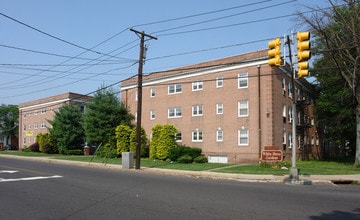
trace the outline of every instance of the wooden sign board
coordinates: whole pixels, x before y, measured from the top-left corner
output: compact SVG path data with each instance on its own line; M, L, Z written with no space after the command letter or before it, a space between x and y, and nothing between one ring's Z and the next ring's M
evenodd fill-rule
M265 146L264 149L261 154L261 160L265 161L274 162L278 162L282 161L283 157L283 153L281 149L280 151L280 148L275 146Z

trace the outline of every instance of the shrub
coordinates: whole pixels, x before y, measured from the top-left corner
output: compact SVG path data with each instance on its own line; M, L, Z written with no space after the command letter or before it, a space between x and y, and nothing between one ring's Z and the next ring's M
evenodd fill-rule
M208 161L207 157L203 156L199 156L195 158L194 157L194 162L197 163L207 163Z
M64 153L66 155L83 155L83 151L78 149L74 149L72 150L65 150Z
M179 156L178 161L180 163L192 163L193 161L192 157L189 155L184 155L180 157Z
M193 148L186 146L176 146L176 147L171 149L169 153L169 157L172 161L176 161L181 157L185 155L188 155L192 157L192 159L194 159L200 156L201 156L202 150L199 148Z
M44 144L43 151L43 152L49 154L53 154L58 153L58 151L57 147L52 145L53 144L46 144L45 146Z
M23 147L22 150L22 152L31 152L31 148L29 147Z
M197 148L190 148L190 151L188 153L193 159L197 157L201 156L202 150L203 149Z
M32 144L29 146L30 151L35 152L39 152L39 145L37 142Z

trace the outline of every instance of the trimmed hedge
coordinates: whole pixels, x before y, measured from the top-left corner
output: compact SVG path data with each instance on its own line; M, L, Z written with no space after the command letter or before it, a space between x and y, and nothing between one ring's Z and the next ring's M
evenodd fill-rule
M193 162L193 158L189 155L184 155L180 157L179 157L177 161L180 163L192 163Z
M192 160L200 156L201 156L202 150L199 148L193 148L186 146L176 146L176 147L171 149L169 153L169 159L172 161L176 161L180 162L179 160L182 156L186 155L191 157L192 159Z

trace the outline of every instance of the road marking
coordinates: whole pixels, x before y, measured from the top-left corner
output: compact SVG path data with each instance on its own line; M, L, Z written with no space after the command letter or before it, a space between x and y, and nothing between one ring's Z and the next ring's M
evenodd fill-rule
M36 180L51 179L56 178L60 178L64 177L59 175L56 175L52 176L47 176L31 177L20 178L12 179L1 179L0 177L0 182L8 182L23 181Z
M15 173L19 171L13 170L15 171L11 170L0 170L0 173Z

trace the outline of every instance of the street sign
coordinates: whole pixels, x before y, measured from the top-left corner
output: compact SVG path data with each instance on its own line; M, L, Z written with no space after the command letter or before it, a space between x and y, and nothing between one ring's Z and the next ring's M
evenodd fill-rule
M261 160L263 161L274 162L278 162L282 161L283 157L283 153L281 149L280 151L280 148L276 146L265 146L264 149L261 154Z

